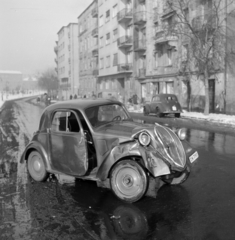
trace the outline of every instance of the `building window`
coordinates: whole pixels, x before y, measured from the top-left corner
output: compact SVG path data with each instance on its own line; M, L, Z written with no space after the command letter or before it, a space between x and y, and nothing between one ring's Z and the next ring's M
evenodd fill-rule
M113 30L113 41L116 41L117 39L118 29L117 28Z
M110 43L110 33L107 33L106 36L106 45Z
M102 57L100 60L100 68L101 70L104 66L103 67L104 61L104 59Z
M107 23L110 19L110 10L106 11L106 21Z
M113 18L116 17L117 13L117 3L114 7L113 5L113 9L112 16Z
M103 15L100 16L99 25L100 27L103 26L104 22Z
M113 55L113 66L117 66L118 64L118 54L116 53L114 54Z
M110 67L110 56L107 56L106 59L106 66L107 68Z
M100 37L100 48L103 47L103 37Z
M167 57L168 59L167 66L172 66L172 49L168 49L167 52Z

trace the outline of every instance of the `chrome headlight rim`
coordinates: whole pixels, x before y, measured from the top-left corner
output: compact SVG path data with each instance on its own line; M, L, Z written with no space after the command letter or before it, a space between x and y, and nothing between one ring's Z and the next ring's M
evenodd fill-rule
M186 128L181 128L177 130L177 134L180 140L185 140L187 136Z
M141 132L143 133L140 133L139 138L138 138L141 145L146 146L148 146L150 144L151 140L151 138L149 134L145 132ZM144 134L146 137L147 135L148 139L147 142L144 142L142 138Z

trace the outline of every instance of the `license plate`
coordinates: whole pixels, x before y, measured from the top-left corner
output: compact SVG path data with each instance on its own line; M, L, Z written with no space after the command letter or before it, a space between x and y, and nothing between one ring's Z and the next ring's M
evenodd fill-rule
M192 163L199 157L198 152L195 152L194 154L189 157L191 163Z
M175 111L177 110L176 106L172 106L172 110Z

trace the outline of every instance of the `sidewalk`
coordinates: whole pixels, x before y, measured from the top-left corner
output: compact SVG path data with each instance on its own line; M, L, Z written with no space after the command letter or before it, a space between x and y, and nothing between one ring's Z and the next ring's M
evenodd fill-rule
M207 115L207 116L202 113L196 112L191 112L183 111L183 113L181 113L181 117L184 118L192 119L197 120L201 120L216 123L227 125L229 125L233 127L235 127L235 115L216 114L211 114ZM131 112L139 113L143 113L143 109L142 107L137 105L138 106L131 106L127 107L128 111Z

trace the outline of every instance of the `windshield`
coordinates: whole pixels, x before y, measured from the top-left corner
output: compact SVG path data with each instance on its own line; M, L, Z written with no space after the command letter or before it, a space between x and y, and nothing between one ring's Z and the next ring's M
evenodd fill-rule
M97 127L112 121L119 121L132 120L127 113L123 106L118 104L107 104L109 105L104 105L92 107L85 110L86 115L90 122L93 127Z

